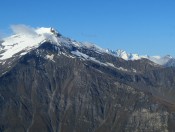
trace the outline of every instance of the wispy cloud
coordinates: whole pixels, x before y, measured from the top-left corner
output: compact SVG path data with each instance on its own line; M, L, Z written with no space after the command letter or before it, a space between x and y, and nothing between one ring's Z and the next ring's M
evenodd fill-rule
M23 34L33 36L37 35L37 32L36 34L35 29L29 26L27 26L23 24L19 24L17 25L11 25L10 27L14 34Z

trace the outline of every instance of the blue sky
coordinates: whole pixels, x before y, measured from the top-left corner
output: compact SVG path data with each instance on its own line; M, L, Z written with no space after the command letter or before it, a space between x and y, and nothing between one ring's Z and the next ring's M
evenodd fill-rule
M65 36L69 37L78 41L87 41L95 43L100 46L104 48L114 49L122 49L128 52L134 53L154 55L163 55L170 54L175 57L175 0L29 0L5 0L1 1L0 16L0 37L5 36L9 34L10 30L10 25L19 24L23 24L28 25L34 27L40 27L42 26L47 27L51 26L55 28Z

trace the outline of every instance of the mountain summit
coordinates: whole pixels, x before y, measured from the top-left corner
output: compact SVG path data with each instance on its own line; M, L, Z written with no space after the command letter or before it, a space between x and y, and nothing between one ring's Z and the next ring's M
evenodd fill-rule
M52 28L39 28L30 33L22 32L11 36L2 40L1 45L0 44L1 48L0 60L4 60L12 57L16 55L15 54L21 53L21 55L23 55L36 48L45 41L51 41L58 44L58 38L56 37L61 36Z

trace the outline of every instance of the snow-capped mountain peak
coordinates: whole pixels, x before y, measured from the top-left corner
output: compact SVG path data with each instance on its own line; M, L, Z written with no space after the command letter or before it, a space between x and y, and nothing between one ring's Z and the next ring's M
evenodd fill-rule
M133 54L125 52L127 51L121 50L117 50L116 53L117 56L125 60L137 60L142 58L137 54Z
M116 53L117 56L125 60L129 60L129 54L127 54L127 52L123 50L117 50Z
M15 34L9 37L3 39L1 43L0 44L0 50L1 48L0 55L0 60L2 60L10 58L17 53L22 52L23 50L23 54L27 53L29 51L34 48L38 47L41 43L48 40L49 41L53 41L51 42L59 44L58 36L60 36L60 35L57 31L52 28L43 28L43 27L41 28L33 29L32 31L30 28L30 30L26 28L21 31L23 32L17 32L17 34Z

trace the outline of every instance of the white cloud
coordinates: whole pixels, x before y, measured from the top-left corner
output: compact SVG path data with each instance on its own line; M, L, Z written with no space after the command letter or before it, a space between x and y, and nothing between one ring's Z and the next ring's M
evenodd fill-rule
M37 34L35 31L35 29L29 26L23 25L24 24L20 24L18 25L11 25L11 28L14 34L23 34L32 36L36 36Z

